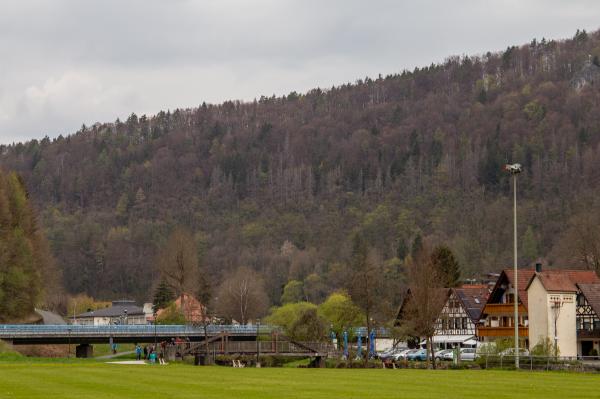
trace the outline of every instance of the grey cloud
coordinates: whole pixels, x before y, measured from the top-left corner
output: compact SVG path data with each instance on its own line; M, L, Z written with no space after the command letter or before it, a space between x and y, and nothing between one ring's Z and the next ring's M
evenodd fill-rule
M11 0L3 2L0 20L0 143L75 131L82 123L112 120L132 113L153 113L166 108L194 106L204 101L217 102L227 99L251 99L264 94L284 94L292 90L304 91L316 86L327 87L380 73L386 74L441 61L449 55L481 53L488 50L502 50L508 45L524 43L535 37L561 38L571 36L577 28L598 29L600 4L595 1L517 0L492 1L472 0L443 1L341 0L329 1L303 0L227 0L213 1L111 0L99 1L61 0Z

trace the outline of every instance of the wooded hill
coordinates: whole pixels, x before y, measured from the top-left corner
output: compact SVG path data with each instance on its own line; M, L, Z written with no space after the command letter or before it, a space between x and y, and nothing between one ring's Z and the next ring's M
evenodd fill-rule
M578 32L571 40L534 40L529 44L479 56L449 57L445 62L392 75L361 79L351 84L247 102L234 101L142 116L131 115L127 120L84 127L74 135L1 147L0 166L20 173L38 209L68 290L107 299L127 295L148 300L158 279L155 256L174 226L183 225L195 234L201 266L206 269L214 286L241 265L262 273L271 303L278 303L285 283L291 279L303 281L306 299L318 302L330 291L343 285L350 257L352 232L361 231L385 271L401 277L404 260L416 238L449 245L460 262L464 278L512 264L512 200L508 177L502 170L504 162L522 162L525 171L519 178L519 228L520 262L523 266L541 256L556 264L577 267L576 247L564 245L575 238L573 219L595 211L600 180L600 66L600 33Z
M21 180L14 172L7 175L0 172L0 322L15 321L25 321L32 315L35 306L42 302L52 307L62 300L61 276L56 267L45 237L37 224L35 215L28 200L25 188Z

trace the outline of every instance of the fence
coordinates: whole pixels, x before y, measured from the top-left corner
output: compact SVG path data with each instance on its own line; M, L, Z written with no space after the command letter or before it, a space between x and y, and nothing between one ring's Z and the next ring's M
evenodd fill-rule
M592 356L565 357L521 355L519 358L519 369L524 370L543 370L547 371L552 370L591 371L600 371L600 361L598 357ZM481 368L508 369L515 369L515 355L479 355L475 361Z
M190 344L182 344L185 345L177 350L181 353L205 353L208 349L208 353L225 354L243 354L256 353L257 349L261 354L327 354L331 349L332 345L327 343L319 342L294 342L282 340L257 341L224 341L216 340L208 343L208 348L204 343L200 343L188 346Z
M60 336L73 335L106 335L153 334L178 336L189 335L204 335L204 326L174 325L102 325L95 326L91 325L74 325L0 325L0 338L8 338L25 336L46 335L56 335ZM206 330L207 334L212 335L224 333L232 335L256 335L258 327L249 325L207 325ZM269 326L260 326L260 334L267 334L272 332L273 328Z

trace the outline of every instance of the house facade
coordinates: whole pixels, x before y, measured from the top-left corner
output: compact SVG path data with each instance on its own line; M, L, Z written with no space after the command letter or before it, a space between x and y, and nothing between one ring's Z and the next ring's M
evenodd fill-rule
M592 356L595 349L596 354L600 354L600 284L596 283L579 283L577 286L579 290L577 294L576 304L576 321L578 352L578 356Z
M447 301L444 305L436 322L436 332L432 340L440 346L446 348L458 346L472 346L476 345L476 326L489 293L486 285L466 285L462 287L450 289Z
M523 269L518 271L518 281L515 282L513 269L505 269L500 274L494 286L482 311L480 322L477 328L477 335L480 341L489 342L504 338L510 338L514 337L514 329L515 325L514 314L515 292L518 294L518 312L519 316L517 321L519 337L527 343L529 335L528 302L528 298L526 289L529 282L535 271L531 269Z
M593 310L589 304L579 286L581 284L587 289L592 285L600 282L595 272L591 271L569 270L556 270L544 271L540 270L533 275L527 289L529 304L529 345L531 350L538 344L547 341L555 345L560 356L571 357L581 355L581 337L584 332L593 332L593 327L589 322L594 323Z
M174 307L183 315L187 324L201 324L208 321L206 313L206 307L202 304L193 296L187 293L184 293L177 297L173 302ZM158 309L156 313L158 320L169 310L166 308L164 309ZM151 317L147 319L152 322L155 320Z
M489 293L487 285L466 285L458 288L447 288L441 289L446 299L435 321L435 333L433 337L433 342L435 346L443 348L470 346L475 346L477 342L476 335L476 326ZM404 322L406 306L413 299L409 289L406 294L398 312L395 326L401 326Z
M84 325L95 325L95 326L120 324L133 325L147 324L146 315L143 309L135 304L135 301L125 300L118 301L113 301L112 306L87 312L77 315L73 319L73 324Z

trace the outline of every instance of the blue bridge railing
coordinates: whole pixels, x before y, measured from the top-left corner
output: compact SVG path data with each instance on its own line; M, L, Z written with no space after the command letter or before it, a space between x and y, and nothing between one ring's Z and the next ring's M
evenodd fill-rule
M0 325L0 337L4 335L49 335L108 334L116 334L121 335L130 334L134 335L139 334L149 334L172 335L205 334L204 326L178 325L107 325L100 326L88 325ZM234 335L256 335L257 330L257 326L247 325L207 325L206 332L211 335L223 333L228 333ZM270 333L274 328L266 325L260 325L260 334Z

